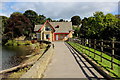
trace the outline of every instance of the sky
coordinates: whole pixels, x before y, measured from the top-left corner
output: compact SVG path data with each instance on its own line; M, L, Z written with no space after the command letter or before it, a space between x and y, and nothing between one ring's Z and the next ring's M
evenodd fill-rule
M41 14L46 16L47 18L49 17L53 19L61 19L70 20L72 16L76 16L77 15L81 17L81 18L88 17L92 16L94 12L99 11L101 11L105 13L103 14L111 13L115 15L116 14L118 14L118 0L108 0L110 1L106 0L107 1L103 0L97 0L99 1L95 0L96 1L92 0L93 1L84 0L80 1L76 0L72 1L73 0L68 1L62 0L52 0L50 1L46 0L42 1L38 0L34 0L34 3L33 0L31 0L27 1L23 0L18 1L20 0L13 1L15 0L5 0L0 3L0 15L3 15L8 17L14 12L19 12L23 13L27 10L33 10L39 14L41 15Z

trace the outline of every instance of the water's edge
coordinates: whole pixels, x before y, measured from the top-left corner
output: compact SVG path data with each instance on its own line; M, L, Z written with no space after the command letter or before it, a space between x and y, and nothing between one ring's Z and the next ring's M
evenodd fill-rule
M1 61L0 67L1 69L0 70L4 70L18 65L27 58L25 58L26 55L30 55L32 53L29 47L27 46L28 47L24 46L14 46L16 47L10 46L4 46L0 48L1 49L0 52L1 50L0 55L0 60L1 58L0 62Z

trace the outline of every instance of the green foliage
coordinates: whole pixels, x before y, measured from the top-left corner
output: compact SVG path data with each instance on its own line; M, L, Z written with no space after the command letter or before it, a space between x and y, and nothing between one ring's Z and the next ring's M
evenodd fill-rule
M36 23L37 25L37 21L38 15L35 11L31 10L27 10L22 14L25 16L31 21L32 25L31 27L32 31L33 33L34 31L34 27Z
M31 45L32 44L31 41L26 40L25 43L25 45Z
M50 18L45 19L51 22L53 20Z
M81 18L78 16L73 16L71 19L72 25L80 25L81 21Z
M35 24L42 24L46 21L46 17L43 15L39 15L37 18L37 23Z
M29 21L30 20L32 24L35 24L37 20L38 15L35 11L31 10L26 10L24 14L22 15L25 15L28 19L29 17Z
M32 31L31 25L32 27L30 20L23 15L24 14L17 12L13 12L15 13L11 14L10 18L7 20L7 24L5 28L4 35L6 37L10 35L12 36L7 38L10 39L18 37L25 35L25 36L29 37L29 35Z
M46 18L46 16L42 15L38 15L35 11L31 10L26 10L23 15L25 15L28 19L29 17L30 22L31 20L32 26L32 31L33 29L34 30L34 26L37 24L44 24L46 20L52 21L52 19L50 18ZM33 31L33 32L34 32L34 31Z
M16 41L15 40L8 40L8 42L4 45L6 45L13 46L11 45L16 44Z
M80 37L89 38L104 39L109 40L113 38L114 37L118 40L120 40L120 26L118 24L119 19L115 16L109 13L109 14L104 15L104 13L102 12L96 12L95 11L94 16L88 18L84 18L82 21L82 25L80 31L79 30L80 34Z
M24 15L22 13L18 12L13 12L11 15L11 17L22 15Z
M20 41L12 40L8 40L8 41L5 45L9 46L13 46L24 45L31 45L32 44L31 41L25 40L27 41Z
M80 27L78 26L74 27L73 25L74 34L73 35L74 37L78 37L80 34L79 33Z
M60 19L59 22L64 22L64 20L62 19Z
M4 30L7 25L7 23L8 17L4 16L0 16L0 34L3 34L4 32Z
M0 22L1 22L0 24L2 24L2 28L0 25L0 28L1 32L0 33L3 34L3 38L1 39L3 39L3 43L6 43L7 41L8 40L22 36L26 36L26 39L30 39L30 38L34 32L34 28L35 24L42 24L47 20L53 20L50 18L45 19L47 18L43 15L39 15L38 17L38 15L35 11L31 10L26 10L23 14L19 12L15 12L11 14L9 18L8 18L4 16L0 16Z

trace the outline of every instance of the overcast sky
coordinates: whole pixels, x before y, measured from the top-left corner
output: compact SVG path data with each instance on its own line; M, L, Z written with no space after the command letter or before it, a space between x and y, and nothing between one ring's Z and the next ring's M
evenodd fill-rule
M31 2L31 0L23 2L17 2L8 0L4 0L4 2L0 3L0 15L4 15L9 17L11 13L15 12L19 12L24 13L24 11L29 9L32 10L36 11L38 14L42 14L53 19L61 19L61 18L65 19L70 20L71 17L77 15L81 17L82 18L92 16L94 12L99 11L101 11L105 13L105 14L110 13L114 14L118 14L118 4L117 0L113 0L109 2L105 1L103 2L99 2L95 1L97 2L92 1L90 2L91 1L87 2L89 1L84 2L80 1L72 2L73 1L66 2L62 1L62 2L51 0L54 2L49 2L45 0L47 2L41 2L36 0L33 2ZM1 5L2 3L2 7ZM112 2L113 1L115 2Z

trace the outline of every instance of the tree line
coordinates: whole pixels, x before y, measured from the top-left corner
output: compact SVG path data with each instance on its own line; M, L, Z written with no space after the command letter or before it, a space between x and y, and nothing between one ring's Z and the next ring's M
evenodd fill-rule
M18 12L14 12L9 16L11 17L1 16L0 17L0 22L2 22L1 25L2 23L2 27L0 27L1 32L0 33L0 34L4 35L2 37L4 43L4 39L6 41L10 39L16 38L22 36L26 36L26 39L30 39L32 35L33 33L34 35L34 29L35 25L39 24L43 24L46 20L57 22L68 22L68 21L63 19L57 20L53 20L50 18L45 17L47 16L41 15L32 10L27 10L23 13Z
M75 28L75 33L78 34L79 37L84 38L99 39L110 40L114 39L116 40L120 40L120 19L119 15L114 15L109 13L105 15L103 12L96 12L92 14L94 15L93 16L86 18L87 17L83 18L85 19L79 20L81 22L77 25L81 24L81 27L79 27ZM75 36L77 36L76 34Z
M88 38L97 39L102 39L109 40L113 39L120 40L120 16L118 15L113 15L109 13L105 15L103 12L95 12L93 15L93 16L87 18L86 16L84 19L79 18L81 17L79 16L73 16L71 19L72 25L76 25L79 27L73 27L74 31L74 37ZM35 25L40 24L42 24L47 20L54 22L68 22L68 21L63 19L57 20L52 20L51 18L47 18L46 16L38 14L35 11L31 10L27 10L23 13L18 12L14 12L9 16L11 17L1 16L0 17L0 21L2 25L2 29L0 26L1 31L0 34L3 34L3 38L2 39L6 41L9 39L11 39L22 36L26 36L26 39L30 39L32 35L33 33L34 35L34 29Z

